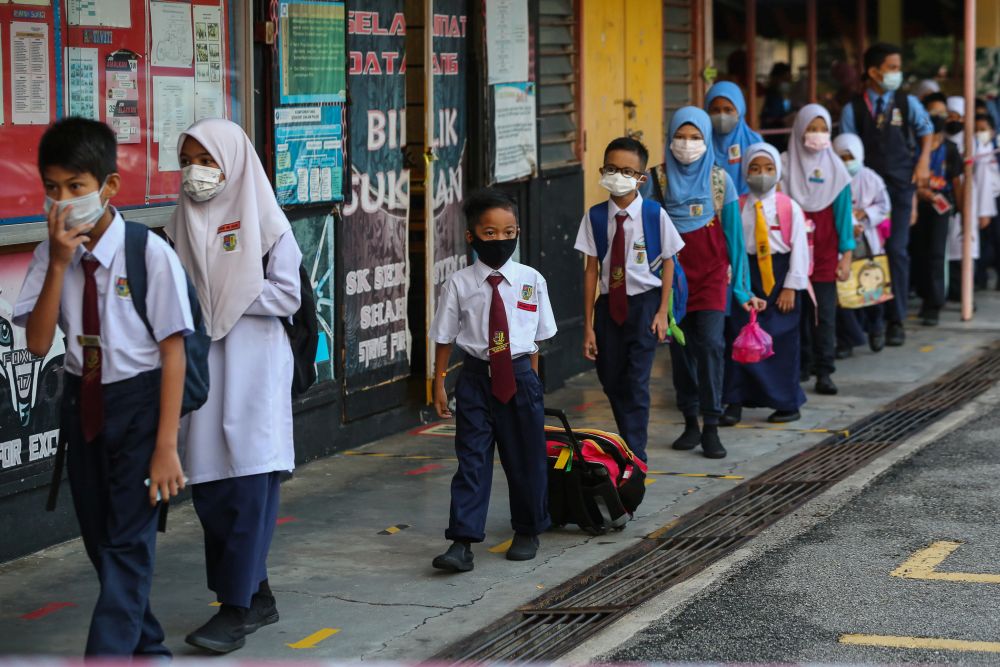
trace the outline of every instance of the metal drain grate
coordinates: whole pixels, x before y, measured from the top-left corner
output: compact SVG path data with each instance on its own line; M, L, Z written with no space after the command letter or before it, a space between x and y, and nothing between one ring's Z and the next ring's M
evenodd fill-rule
M573 648L638 605L709 566L815 496L964 403L989 389L1000 377L1000 348L995 344L986 351L934 381L920 387L851 426L845 435L831 437L694 510L675 524L650 534L642 542L599 564L484 629L442 651L428 662L439 663L552 660Z

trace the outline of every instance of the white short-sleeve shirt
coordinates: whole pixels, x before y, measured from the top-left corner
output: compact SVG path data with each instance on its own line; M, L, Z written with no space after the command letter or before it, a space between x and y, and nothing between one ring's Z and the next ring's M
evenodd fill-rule
M429 336L433 342L441 344L456 343L464 352L482 360L488 360L489 336L489 312L494 290L487 280L490 275L499 274L505 279L499 284L499 291L503 299L507 317L511 354L515 357L538 352L537 342L553 337L557 330L545 280L536 269L510 260L497 271L477 259L475 263L453 274L444 285L431 326Z
M124 380L162 366L158 342L176 333L187 335L193 330L185 273L175 253L163 239L151 233L148 238L146 252L147 280L147 316L155 334L154 340L133 305L128 285L124 247L125 225L121 215L115 210L115 217L89 254L81 244L64 274L58 321L59 328L66 337L65 370L74 375L82 375L82 347L78 339L82 331L84 275L80 260L89 255L100 262L95 274L101 325L102 383L107 384ZM49 263L49 241L45 240L36 248L14 310L13 324L24 327L41 293Z
M808 285L809 255L807 232L803 210L795 201L791 199L792 220L790 246L784 242L777 214L777 203L775 194L771 193L762 200L764 214L769 230L768 238L772 255L791 253L789 268L782 287L795 290L806 289ZM746 252L755 259L757 253L755 240L756 226L756 196L751 192L747 197L741 212Z
M642 208L643 198L638 195L625 209L621 209L609 198L607 227L608 249L605 257L601 258L600 277L600 290L602 294L608 293L610 266L610 257L614 235L617 228L616 215L623 210L629 215L624 224L626 264L626 293L631 296L662 287L662 279L649 270L649 266L642 220ZM660 220L661 256L664 260L672 258L683 248L684 243L665 210L660 207ZM588 256L596 257L598 253L588 212L582 219L574 248Z

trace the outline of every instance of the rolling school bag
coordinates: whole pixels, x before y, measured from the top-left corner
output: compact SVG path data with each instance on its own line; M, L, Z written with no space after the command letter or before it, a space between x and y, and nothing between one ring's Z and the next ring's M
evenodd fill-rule
M546 416L559 419L563 427L545 426L548 460L549 512L554 525L575 524L589 533L602 534L610 528L621 530L630 519L644 497L647 465L632 453L622 438L615 434L593 429L572 429L564 412L557 409L545 409Z

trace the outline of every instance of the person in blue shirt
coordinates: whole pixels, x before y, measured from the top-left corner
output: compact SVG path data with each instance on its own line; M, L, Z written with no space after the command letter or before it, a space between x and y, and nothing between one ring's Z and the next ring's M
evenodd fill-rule
M749 146L763 141L762 137L748 126L745 119L746 106L743 94L738 85L727 81L715 83L706 94L706 108L712 123L715 164L729 174L739 195L747 194L749 190L741 168L742 158Z
M886 303L886 345L901 346L905 340L903 325L906 315L910 262L907 249L916 187L927 187L930 176L930 158L934 129L928 114L915 96L896 93L903 80L901 50L895 45L879 43L869 48L864 54L865 88L843 110L840 121L841 132L857 134L861 137L870 168L885 180L891 199L891 234L885 245L895 293L902 296Z

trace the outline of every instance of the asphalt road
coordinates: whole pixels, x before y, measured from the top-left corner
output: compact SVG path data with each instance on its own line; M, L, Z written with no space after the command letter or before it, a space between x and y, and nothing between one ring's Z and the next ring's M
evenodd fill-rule
M653 623L604 659L613 662L629 661L905 663L1000 664L1000 444L1000 411L994 409L957 428L885 474L831 517L789 542L744 563L681 610ZM906 648L846 644L850 641L903 644ZM902 566L915 579L891 575Z

